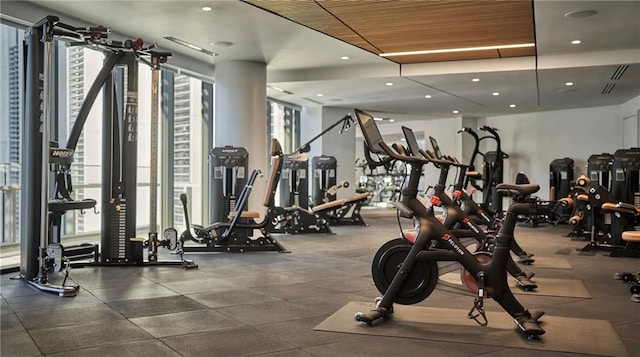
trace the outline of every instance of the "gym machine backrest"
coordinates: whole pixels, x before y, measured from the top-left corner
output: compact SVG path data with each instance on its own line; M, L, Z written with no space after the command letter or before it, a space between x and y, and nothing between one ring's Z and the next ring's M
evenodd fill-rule
M587 164L588 177L593 183L603 187L608 190L612 189L611 188L612 169L613 161L613 155L607 153L595 154L588 157Z
M312 158L312 170L313 174L312 187L312 195L313 203L316 205L335 200L337 195L326 192L328 189L337 184L336 174L337 166L337 160L334 156L320 155Z
M616 200L634 205L640 208L640 148L631 148L629 149L620 149L614 152L612 165L613 179L611 185L611 190Z
M286 207L297 206L305 209L309 209L308 186L308 158L306 154L302 153L293 153L285 156L282 170L280 188L280 207Z
M556 201L557 199L567 197L570 190L570 184L574 179L574 160L570 158L567 157L553 160L550 164L550 186L549 201Z
M213 223L216 222L229 222L229 213L235 210L236 203L242 190L245 186L247 182L248 164L248 159L249 155L245 148L229 146L213 148L209 155L209 176L210 180L209 205L209 221Z

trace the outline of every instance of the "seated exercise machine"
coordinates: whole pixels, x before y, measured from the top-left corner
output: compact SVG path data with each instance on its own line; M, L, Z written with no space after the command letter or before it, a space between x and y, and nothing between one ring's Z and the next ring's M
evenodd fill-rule
M612 242L616 244L611 246L612 249L609 255L616 257L640 257L640 232L634 228L640 224L640 210L634 205L622 202L615 203L607 202L602 204L601 208L603 213L612 215ZM618 226L623 232L615 232L613 229ZM616 239L619 234L620 240Z
M404 217L415 219L418 223L418 233L413 243L401 238L394 239L384 244L375 255L372 270L374 281L379 291L384 294L382 298L376 300L376 307L367 313L357 312L354 317L356 321L370 325L375 321L390 317L393 312L393 303L414 304L422 301L429 296L434 289L438 279L438 261L458 261L477 282L477 295L467 316L485 327L487 323L483 302L488 295L502 306L505 311L511 315L519 329L529 338L535 338L545 332L538 320L543 313L531 313L521 305L511 292L507 283L506 269L514 230L518 213L531 211L530 205L514 203L510 206L496 240L490 260L485 263L478 261L474 254L466 249L452 231L445 228L435 216L433 211L417 199L419 182L424 166L429 163L447 164L443 161L421 157L403 155L401 147L396 147L400 151L395 151L384 142L375 122L370 114L355 109L355 113L370 151L379 154L383 154L411 165L411 171L409 181L402 193L402 202L397 203L399 214ZM499 190L505 189L525 192L532 190L531 185L496 185Z
M336 158L332 156L324 155L312 158L312 165L313 179L312 183L313 201L317 205L336 200L336 196L339 189L349 187L348 181L337 182L336 178L337 164ZM343 205L337 207L329 214L330 225L355 225L368 226L364 220L360 213L362 207L369 199L371 193L367 192L362 192L344 199Z
M626 213L631 214L636 208L632 205L618 203L625 206L621 212L613 209L618 202L610 191L604 187L584 176L580 176L576 181L576 186L583 189L585 193L578 193L572 203L578 206L582 211L573 216L570 221L576 224L580 224L586 220L586 230L588 233L587 237L590 241L579 251L604 250L611 251L611 256L615 256L619 250L624 249L621 234L623 230L628 230L634 220L633 215L625 217L622 215ZM619 232L613 231L620 228Z
M249 154L245 148L230 146L214 147L210 152L208 161L209 167L209 222L228 222L230 212L234 211L241 192L247 184L249 170L248 166L249 158Z
M572 209L571 217L568 219L572 229L568 236L575 237L580 237L589 239L591 235L591 227L594 223L591 214L591 206L589 203L589 191L590 187L602 187L602 190L611 191L611 184L613 160L613 155L606 153L590 155L587 161L587 175L580 176L573 184L567 197L559 199L559 203L566 208Z
M177 237L158 239L155 225L155 203L152 195L149 239L136 237L136 209L138 113L138 61L152 66L152 87L157 88L160 64L166 62L171 53L154 50L155 45L145 48L142 40L115 41L108 39L109 29L101 27L76 27L60 22L58 17L48 16L35 24L25 32L25 94L23 144L21 226L22 232L20 278L41 291L56 293L60 296L76 296L79 286L65 286L66 276L61 286L49 283L49 274L63 271L68 275L69 268L86 266L179 265L187 268L198 267L193 262L184 260L157 262L157 247L177 248ZM71 195L73 190L70 171L74 153L88 115L101 89L103 94L103 148L101 214L102 225L100 245L86 244L66 245L61 242L62 216L69 211L96 208L96 199L74 200ZM59 147L51 129L57 126L57 103L53 93L59 80L57 72L52 69L52 47L57 39L69 39L69 46L86 46L102 51L105 57L104 64L87 93L64 148ZM127 95L124 94L124 76L117 75L124 67L127 72ZM52 178L49 170L53 171L55 192L51 200L49 189ZM146 261L143 254L145 245L148 249ZM152 159L151 176L155 172ZM152 114L157 122L158 112Z
M552 160L549 167L550 177L550 182L549 201L556 202L561 198L567 197L571 189L571 182L574 181L574 160L570 158L566 157Z
M273 230L274 233L287 233L291 234L308 233L319 233L334 234L330 227L330 214L336 208L344 205L345 200L336 200L310 207L308 193L308 156L304 153L295 153L293 154L284 155L284 160L281 178L280 205L273 208L276 213L276 220Z
M275 205L275 197L282 167L282 149L277 139L271 139L271 171L269 177L263 205L266 210L263 220L259 222L255 221L261 216L258 212L247 210L248 200L254 183L260 174L260 170L254 170L248 179L246 184L235 203L235 210L229 213L230 219L207 226L190 224L186 193L180 196L183 206L186 229L180 236L183 252L235 252L258 251L275 251L285 253L289 252L272 234L275 230L278 214ZM253 230L259 230L263 237L253 238ZM172 228L168 230L176 230Z
M334 234L330 227L331 222L339 221L343 222L340 217L344 218L348 213L348 207L358 202L365 196L361 194L347 199L330 200L310 207L308 200L308 159L306 153L310 151L310 144L335 127L341 125L340 133L348 130L351 126L353 119L349 113L297 149L292 154L286 155L283 168L280 207L274 207L275 217L273 233L287 233L291 234L306 233L319 233ZM356 223L363 222L357 213L355 217Z
M589 216L591 208L589 204L589 198L588 191L591 184L591 179L583 175L582 175L572 183L571 188L567 196L558 200L558 204L566 211L570 211L568 222L572 230L566 237L588 238L590 235L590 229L589 225L591 220Z

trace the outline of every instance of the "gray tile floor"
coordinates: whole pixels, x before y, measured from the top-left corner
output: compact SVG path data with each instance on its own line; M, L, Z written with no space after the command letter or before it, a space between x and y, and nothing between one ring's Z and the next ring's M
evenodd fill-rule
M368 227L334 227L335 235L318 235L280 236L281 241L293 253L193 254L188 256L199 264L199 269L186 271L176 267L109 267L74 269L69 276L82 287L77 297L63 298L36 291L21 281L10 280L10 273L0 277L1 356L85 356L415 356L419 355L440 356L566 356L568 353L546 352L474 344L472 340L461 343L359 335L317 331L312 329L351 300L369 302L378 295L370 277L370 261L377 248L387 240L399 236L393 211L365 211ZM615 271L640 271L640 260L632 258L611 258L600 252L576 252L585 242L561 236L568 233L568 228L548 226L537 228L518 227L515 235L524 247L538 256L567 258L573 269L525 267L540 277L582 280L592 299L518 295L518 299L530 309L543 309L549 315L609 320L631 356L640 356L640 304L631 302L627 284L611 279ZM470 296L439 288L421 305L469 309L474 301Z

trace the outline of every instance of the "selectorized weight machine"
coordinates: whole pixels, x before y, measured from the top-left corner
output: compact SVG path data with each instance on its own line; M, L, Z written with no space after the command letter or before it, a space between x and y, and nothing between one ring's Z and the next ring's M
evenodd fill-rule
M248 163L249 155L245 148L228 146L214 148L209 155L209 166L210 188L209 192L210 222L228 222L230 212L234 211L241 192L247 183Z
M154 46L144 48L142 40L115 41L108 39L109 29L101 27L75 27L62 23L54 16L47 16L27 30L25 36L25 94L22 174L24 186L22 193L21 255L20 278L40 290L55 293L61 296L75 296L79 286L65 286L66 276L61 286L49 283L49 274L63 271L67 274L71 266L85 266L163 264L197 267L191 261L157 262L157 248L161 246L180 251L179 242L176 235L158 239L155 217L156 189L151 189L151 227L148 239L136 238L136 206L138 115L138 62L146 62L154 71L152 90L157 94L159 67L172 54L153 50ZM70 171L75 150L90 110L101 89L103 90L103 126L101 230L101 245L82 244L75 246L63 245L60 239L62 217L67 211L92 209L96 206L96 199L73 200ZM54 99L58 79L52 65L53 41L60 38L72 40L68 46L90 46L103 52L105 56L104 66L98 74L87 94L70 133L66 147L58 148L58 138L53 137L51 127L56 124L57 104ZM157 159L152 158L151 185L157 187ZM157 131L155 141L152 133L152 153L157 151ZM125 94L123 67L127 73ZM143 255L145 245L148 249L146 262ZM157 109L151 121L157 124ZM51 200L50 193L51 185L55 191ZM157 95L153 104L157 108Z
M337 162L336 158L332 156L323 155L312 158L312 164L313 180L312 182L313 202L318 205L337 200L337 195L339 188L349 188L349 181L343 181L337 182L336 174L337 170ZM364 220L360 213L362 207L367 201L370 195L369 191L364 191L344 199L344 204L337 207L330 212L329 217L331 225L354 225L369 226Z

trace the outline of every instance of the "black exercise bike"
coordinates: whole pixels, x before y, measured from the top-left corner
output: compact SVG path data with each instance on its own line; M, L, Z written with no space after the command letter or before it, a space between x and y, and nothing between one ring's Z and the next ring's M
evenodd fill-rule
M487 260L493 249L497 232L490 229L485 232L476 221L471 215L476 214L476 218L483 217L481 209L469 213L469 208L474 206L479 208L468 195L464 192L462 188L465 177L465 173L469 166L461 163L454 157L445 157L440 151L436 139L430 137L431 144L435 152L421 149L418 144L412 129L402 126L403 133L407 144L408 156L420 156L433 160L439 160L440 164L435 165L440 171L439 182L433 187L432 204L444 208L444 215L442 223L447 229L457 229L455 234L459 239L470 237L479 241L475 254L477 259ZM525 272L508 256L507 271L514 279L518 286L527 291L536 289L538 285L531 280L534 275ZM449 171L451 166L458 167L456 181L453 186L453 193L451 197L444 191ZM475 285L473 279L468 277L463 269L462 274L463 283L475 293L471 287ZM511 244L511 251L518 253L514 247L519 248L514 237ZM529 261L520 259L521 263L532 262L531 257ZM532 185L532 189L537 188ZM485 223L481 220L480 224Z
M509 208L500 231L496 237L492 256L487 263L479 262L473 254L464 247L455 235L444 227L434 215L433 210L426 207L417 199L419 182L424 165L430 163L445 164L439 160L420 157L412 157L400 154L385 143L372 116L355 108L355 113L369 149L373 153L386 155L411 165L409 182L402 192L403 200L396 206L403 217L415 219L418 223L418 235L412 244L401 238L394 239L384 244L375 255L372 268L374 282L379 291L384 294L382 298L376 301L376 307L367 313L356 312L355 320L369 325L377 320L389 317L393 312L393 303L414 304L423 301L434 290L438 280L438 261L457 261L477 280L478 292L468 316L485 327L487 322L483 303L484 299L489 296L497 302L513 317L516 324L530 339L545 333L537 320L543 313L537 313L535 317L517 301L508 286L506 269L514 229L518 214L529 212L531 206L523 204L514 204ZM502 185L497 189L517 191L531 189L530 185Z

